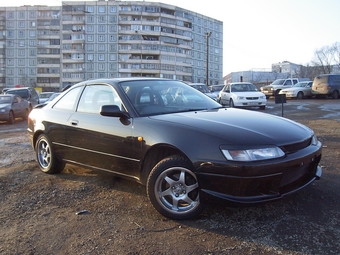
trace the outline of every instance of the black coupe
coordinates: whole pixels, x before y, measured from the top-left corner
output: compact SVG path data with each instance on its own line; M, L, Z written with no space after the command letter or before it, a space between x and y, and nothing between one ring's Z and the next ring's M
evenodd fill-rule
M66 162L98 170L104 170L146 185L147 194L154 208L164 216L174 219L188 219L200 215L208 201L214 198L239 204L251 204L279 199L308 185L321 176L322 171L319 165L323 148L311 129L303 125L284 118L259 112L224 107L199 91L180 81L155 78L117 78L85 81L74 85L64 92L56 99L46 104L39 105L30 113L28 121L28 132L40 169L47 173L57 173L63 170Z

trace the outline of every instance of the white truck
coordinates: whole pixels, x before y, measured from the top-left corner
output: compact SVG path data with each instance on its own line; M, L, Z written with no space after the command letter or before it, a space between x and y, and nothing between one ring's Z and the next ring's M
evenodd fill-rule
M270 85L264 86L260 88L261 92L265 94L267 99L272 96L273 96L277 95L280 91L282 89L287 88L292 86L298 82L302 81L309 80L308 78L289 78L285 79L278 79L272 82Z

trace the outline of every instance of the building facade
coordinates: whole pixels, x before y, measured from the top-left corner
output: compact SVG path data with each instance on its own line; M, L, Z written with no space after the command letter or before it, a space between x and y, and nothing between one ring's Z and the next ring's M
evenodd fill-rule
M62 6L40 6L0 7L0 87L13 87L19 85L41 88L45 91L55 91L84 80L97 78L130 77L138 76L167 78L213 85L222 83L223 57L223 23L215 19L187 10L174 6L161 3L134 1L104 1L100 0L80 2L70 1L62 2Z

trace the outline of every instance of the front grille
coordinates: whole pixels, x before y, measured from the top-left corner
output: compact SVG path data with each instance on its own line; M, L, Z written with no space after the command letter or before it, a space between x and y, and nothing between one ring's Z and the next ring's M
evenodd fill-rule
M260 98L256 97L246 97L247 100L258 100Z
M307 147L311 144L312 137L309 138L301 142L292 144L285 145L279 147L286 153L292 153L296 151L300 150Z

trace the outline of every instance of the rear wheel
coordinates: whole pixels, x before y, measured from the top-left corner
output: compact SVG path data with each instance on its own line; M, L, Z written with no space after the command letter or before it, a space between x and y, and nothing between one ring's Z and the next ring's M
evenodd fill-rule
M166 217L177 220L184 220L193 218L199 216L204 209L204 207L200 200L199 193L199 185L196 177L192 170L192 167L189 161L179 156L171 156L160 161L153 169L148 177L147 186L147 192L149 199L156 210L161 214Z
M35 149L36 155L37 160L40 168L43 172L51 174L60 172L64 169L65 165L65 163L55 157L54 151L51 145L51 143L46 135L42 134L43 135L40 135L36 143Z
M8 122L9 124L13 124L15 122L15 118L12 110L11 112L10 110L9 115Z

